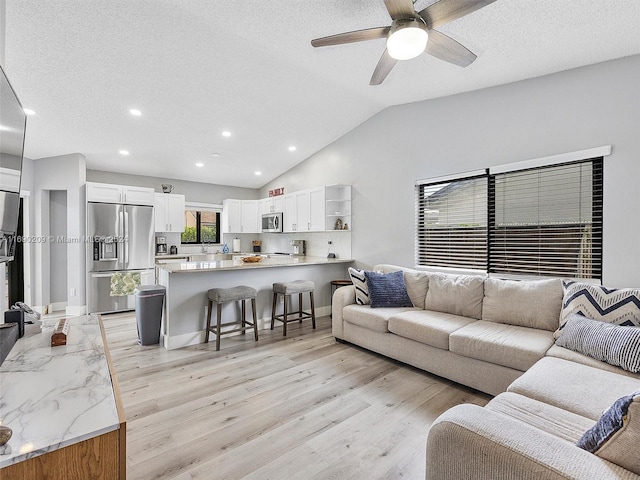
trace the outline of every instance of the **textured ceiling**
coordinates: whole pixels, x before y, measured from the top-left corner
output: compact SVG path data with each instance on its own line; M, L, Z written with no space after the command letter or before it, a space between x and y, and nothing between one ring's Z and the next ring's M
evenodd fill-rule
M477 53L477 61L464 70L424 54L414 60L399 62L382 86L369 87L369 79L384 48L384 40L316 49L310 46L310 39L350 30L387 25L391 22L382 0L214 0L6 0L6 70L24 106L37 112L29 118L25 154L32 159L77 152L86 155L88 168L254 188L260 187L388 106L465 92L640 53L640 3L636 0L501 0L439 29ZM138 107L144 115L133 118L127 111ZM417 11L434 1L417 0ZM230 138L221 137L223 129L233 132ZM131 152L126 158L118 153L122 148Z

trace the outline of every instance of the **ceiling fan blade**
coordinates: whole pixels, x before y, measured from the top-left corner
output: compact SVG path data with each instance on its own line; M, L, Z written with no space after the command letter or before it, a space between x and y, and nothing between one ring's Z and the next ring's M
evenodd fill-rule
M430 30L427 45L424 51L431 55L447 62L463 67L470 65L477 57L477 56L465 47L455 40L436 30Z
M429 29L436 28L440 26L462 17L492 3L497 0L440 0L422 10L418 13L425 21Z
M385 79L396 64L397 60L391 57L385 48L385 50L378 63L374 71L370 81L370 85L380 85Z
M415 12L412 0L384 0L387 9L392 19L395 20L398 18L410 18L415 16Z
M385 38L390 30L390 27L375 27L377 28L372 28L338 34L320 38L314 39L311 42L312 46L317 47L344 44L357 42L381 38Z

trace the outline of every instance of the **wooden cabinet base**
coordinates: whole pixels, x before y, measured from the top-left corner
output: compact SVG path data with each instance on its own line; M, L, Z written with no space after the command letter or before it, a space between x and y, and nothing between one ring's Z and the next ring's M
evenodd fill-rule
M8 466L0 470L0 478L30 480L125 480L126 465L120 464L125 461L120 452L120 441L124 442L125 435L116 430L61 449ZM121 428L127 428L123 424Z

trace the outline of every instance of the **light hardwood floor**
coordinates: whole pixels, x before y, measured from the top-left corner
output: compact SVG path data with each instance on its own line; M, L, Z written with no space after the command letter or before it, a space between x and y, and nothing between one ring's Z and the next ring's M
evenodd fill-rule
M464 402L484 405L491 397L351 345L337 343L332 335L329 317L318 318L318 329L312 330L309 322L290 324L287 338L283 338L281 326L272 331L260 330L260 342L254 343L252 335L223 337L220 352L215 351L214 343L170 351L158 346L138 346L136 340L135 315L130 313L102 316L120 387L127 418L127 472L129 480L172 479L255 479L425 479L425 447L428 430L434 419L451 406Z

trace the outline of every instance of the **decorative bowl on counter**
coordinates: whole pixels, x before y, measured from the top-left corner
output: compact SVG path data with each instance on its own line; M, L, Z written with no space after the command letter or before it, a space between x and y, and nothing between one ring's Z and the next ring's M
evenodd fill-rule
M248 256L246 257L242 257L241 260L245 263L256 263L261 261L263 257L259 256Z

